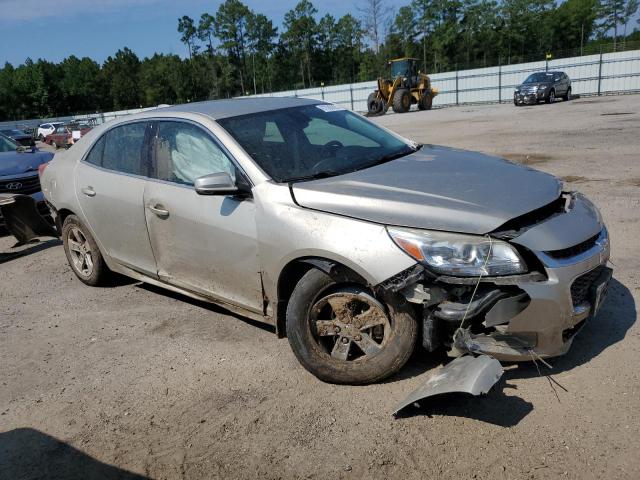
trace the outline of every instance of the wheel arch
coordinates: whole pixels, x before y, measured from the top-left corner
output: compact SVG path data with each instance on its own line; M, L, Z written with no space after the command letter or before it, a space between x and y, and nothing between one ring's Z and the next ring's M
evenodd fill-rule
M317 256L310 256L308 257L302 257L292 260L284 266L280 272L277 283L276 326L276 332L279 337L284 337L286 333L286 310L293 291L300 280L307 272L314 268L322 271L338 282L347 283L354 283L369 287L372 285L361 275L349 267L338 261L323 257Z

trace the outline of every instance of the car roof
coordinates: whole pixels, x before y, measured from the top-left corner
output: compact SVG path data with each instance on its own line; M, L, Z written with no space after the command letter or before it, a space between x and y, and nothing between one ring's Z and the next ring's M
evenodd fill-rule
M160 113L164 111L204 114L214 119L219 119L261 112L293 107L326 103L318 100L294 97L248 97L242 98L197 102L160 108L153 113Z

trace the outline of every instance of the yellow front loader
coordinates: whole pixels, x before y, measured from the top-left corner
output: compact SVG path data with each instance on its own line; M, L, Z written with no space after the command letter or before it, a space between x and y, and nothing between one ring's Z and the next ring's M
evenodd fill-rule
M389 61L390 71L390 78L378 78L378 89L369 95L367 103L368 113L372 115L383 115L391 106L396 113L404 113L410 110L412 104L417 104L419 110L429 110L432 106L433 99L438 93L437 89L432 87L430 77L418 70L418 60L414 58L400 58Z

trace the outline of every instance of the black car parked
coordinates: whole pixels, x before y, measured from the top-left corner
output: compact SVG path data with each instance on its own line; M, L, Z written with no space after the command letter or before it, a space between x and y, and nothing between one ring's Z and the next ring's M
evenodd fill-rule
M516 87L514 94L514 103L517 107L523 104L535 104L543 100L547 103L553 103L559 96L564 100L570 100L571 96L571 80L564 72L554 71L532 73L522 84Z
M29 134L21 130L15 129L0 129L0 134L10 138L19 144L26 147L35 146L35 141L33 137Z

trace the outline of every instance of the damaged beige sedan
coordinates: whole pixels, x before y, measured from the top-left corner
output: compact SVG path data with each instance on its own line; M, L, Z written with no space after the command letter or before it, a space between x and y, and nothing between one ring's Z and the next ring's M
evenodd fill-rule
M287 98L259 98L198 103L161 109L112 121L92 130L70 150L57 154L41 175L43 191L54 214L69 263L81 282L100 286L112 271L193 297L221 304L243 315L272 324L279 335L287 337L300 364L319 378L328 382L362 384L378 381L401 369L419 342L428 353L443 348L452 356L504 360L528 360L565 354L582 325L599 310L610 278L608 233L597 207L579 193L563 191L561 182L550 175L483 154L411 142L349 111L315 100Z

